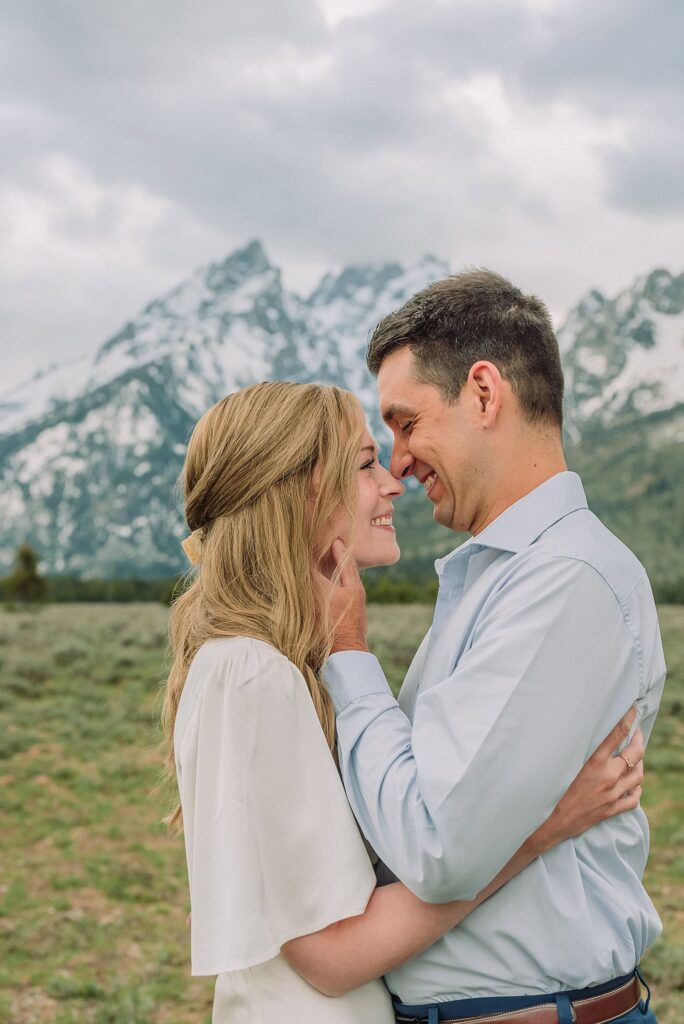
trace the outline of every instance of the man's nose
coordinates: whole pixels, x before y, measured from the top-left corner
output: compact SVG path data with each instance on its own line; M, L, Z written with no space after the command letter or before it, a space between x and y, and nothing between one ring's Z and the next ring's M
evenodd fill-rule
M415 460L405 445L398 446L395 442L390 462L390 472L395 478L400 479L406 478L412 474L415 464Z

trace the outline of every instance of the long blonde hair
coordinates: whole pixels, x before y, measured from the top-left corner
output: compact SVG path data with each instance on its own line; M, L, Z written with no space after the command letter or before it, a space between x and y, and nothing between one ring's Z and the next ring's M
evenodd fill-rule
M318 674L331 649L332 633L327 608L321 608L316 578L325 528L341 509L352 523L355 504L359 446L364 424L363 410L355 396L337 387L279 381L254 384L222 399L201 417L190 438L182 476L186 521L191 531L202 529L200 569L171 607L170 638L173 660L165 687L162 718L167 747L166 765L168 777L175 777L173 733L179 701L192 660L202 644L211 638L244 635L270 642L302 672L330 749L334 748L335 732L333 704ZM180 819L179 806L168 821Z

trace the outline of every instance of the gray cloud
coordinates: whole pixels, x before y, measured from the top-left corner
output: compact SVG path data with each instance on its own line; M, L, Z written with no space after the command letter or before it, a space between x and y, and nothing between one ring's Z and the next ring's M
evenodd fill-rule
M621 121L626 139L620 144L602 146L606 201L611 204L636 212L658 215L684 210L681 182L684 178L684 150L680 130L684 84L684 64L681 53L681 42L684 37L684 5L678 0L601 0L575 0L548 17L544 43L533 48L522 70L521 81L530 95L542 104L566 99L591 112Z
M545 16L537 42L521 66L521 78L526 87L541 101L561 95L586 103L589 110L601 110L629 112L635 99L640 102L647 96L656 97L670 94L684 85L684 67L681 57L681 42L684 31L684 5L678 0L575 0L559 5Z
M269 221L287 233L292 219L285 209L310 199L312 236L322 208L359 202L364 180L358 173L376 155L391 163L396 149L452 164L467 194L470 165L486 178L488 129L464 108L446 112L439 100L441 91L475 73L497 73L511 92L520 90L541 106L561 98L627 118L634 134L654 117L643 96L681 86L682 64L675 49L684 13L678 0L644 3L637 0L574 0L542 14L515 2L416 5L403 0L367 18L347 21L331 34L313 2L254 4L207 2L198 10L183 0L157 7L127 2L93 9L89 2L47 5L12 3L5 13L5 79L8 91L32 108L44 142L82 159L102 180L131 179L192 208L209 223ZM297 77L302 63L327 59L328 69L314 78ZM629 166L648 168L648 150L625 157L625 176ZM620 173L618 151L607 153L609 177ZM607 199L620 203L625 190L609 182ZM26 150L17 157L26 175ZM242 197L236 210L228 195ZM632 205L642 190L633 188Z
M623 144L606 147L604 161L608 196L611 202L624 208L661 217L684 214L684 141L681 134L681 104L663 101L660 111L661 118L650 122L645 113L642 122L630 132Z
M421 53L401 59L401 35L368 34L361 25L343 30L332 40L310 9L316 32L305 18L288 24L288 34L282 38L276 5L261 34L254 22L225 24L225 5L204 6L220 23L189 32L168 13L156 37L152 25L131 21L136 31L124 47L119 17L106 7L103 25L88 6L73 5L68 27L42 22L26 62L16 59L9 80L49 125L52 144L82 160L102 180L131 179L191 208L209 224L227 223L236 231L275 233L285 242L309 238L316 249L334 236L348 251L359 248L359 227L382 221L391 224L405 204L400 198L413 169L404 167L406 151L437 161L471 161L486 148L482 126L468 121L467 111L441 116L436 104L436 85ZM313 81L298 76L301 63L322 56L330 67ZM386 167L391 190L379 189L370 168L371 189L365 179L374 156ZM281 81L269 87L268 74L277 66ZM25 67L38 65L41 75L27 74ZM390 230L385 247L395 244Z
M0 12L3 144L0 173L0 225L9 218L18 239L8 259L11 282L0 306L17 331L38 338L41 327L19 306L25 295L43 287L57 305L40 247L79 278L78 301L52 322L79 321L95 332L99 313L88 308L88 294L96 295L104 317L119 308L97 276L97 259L118 269L122 320L151 290L233 244L258 234L281 262L310 267L361 259L410 258L429 248L458 261L493 263L549 288L552 303L567 304L599 271L578 266L580 240L603 217L603 230L619 234L622 216L650 217L675 211L682 153L671 139L675 98L681 91L682 68L676 49L684 8L678 0L569 0L536 6L529 0L463 0L457 4L397 0L378 12L328 26L314 0L266 0L259 4L208 0L199 7L183 0L154 5L125 0L117 5L9 0ZM22 226L31 207L42 213L41 229ZM632 227L633 263L648 259ZM660 263L675 244L667 237ZM29 249L36 246L33 279Z

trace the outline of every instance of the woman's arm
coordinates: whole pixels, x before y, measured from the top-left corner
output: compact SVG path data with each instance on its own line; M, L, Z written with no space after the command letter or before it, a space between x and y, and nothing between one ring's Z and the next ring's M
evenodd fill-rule
M392 970L417 955L454 927L484 900L530 863L542 851L529 839L489 886L472 901L460 901L444 904L429 904L422 901L401 883L394 883L374 889L363 914L334 923L321 931L292 940L282 946L282 952L293 968L311 985L327 996L339 996Z
M338 996L377 978L416 956L461 921L474 909L532 862L537 856L563 841L614 815L638 806L643 776L643 738L638 730L620 758L613 753L628 734L636 713L632 710L615 728L587 762L550 817L523 845L496 877L472 900L438 904L424 903L399 882L378 888L372 894L363 914L337 922L320 931L294 939L283 945L282 952L291 965L310 984L328 996ZM635 765L629 772L625 758Z

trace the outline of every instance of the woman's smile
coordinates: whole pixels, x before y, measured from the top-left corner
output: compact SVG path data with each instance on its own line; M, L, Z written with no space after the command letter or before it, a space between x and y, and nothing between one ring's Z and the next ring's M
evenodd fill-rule
M394 533L395 531L393 524L392 509L390 512L378 516L371 519L371 526L383 529L389 530Z

